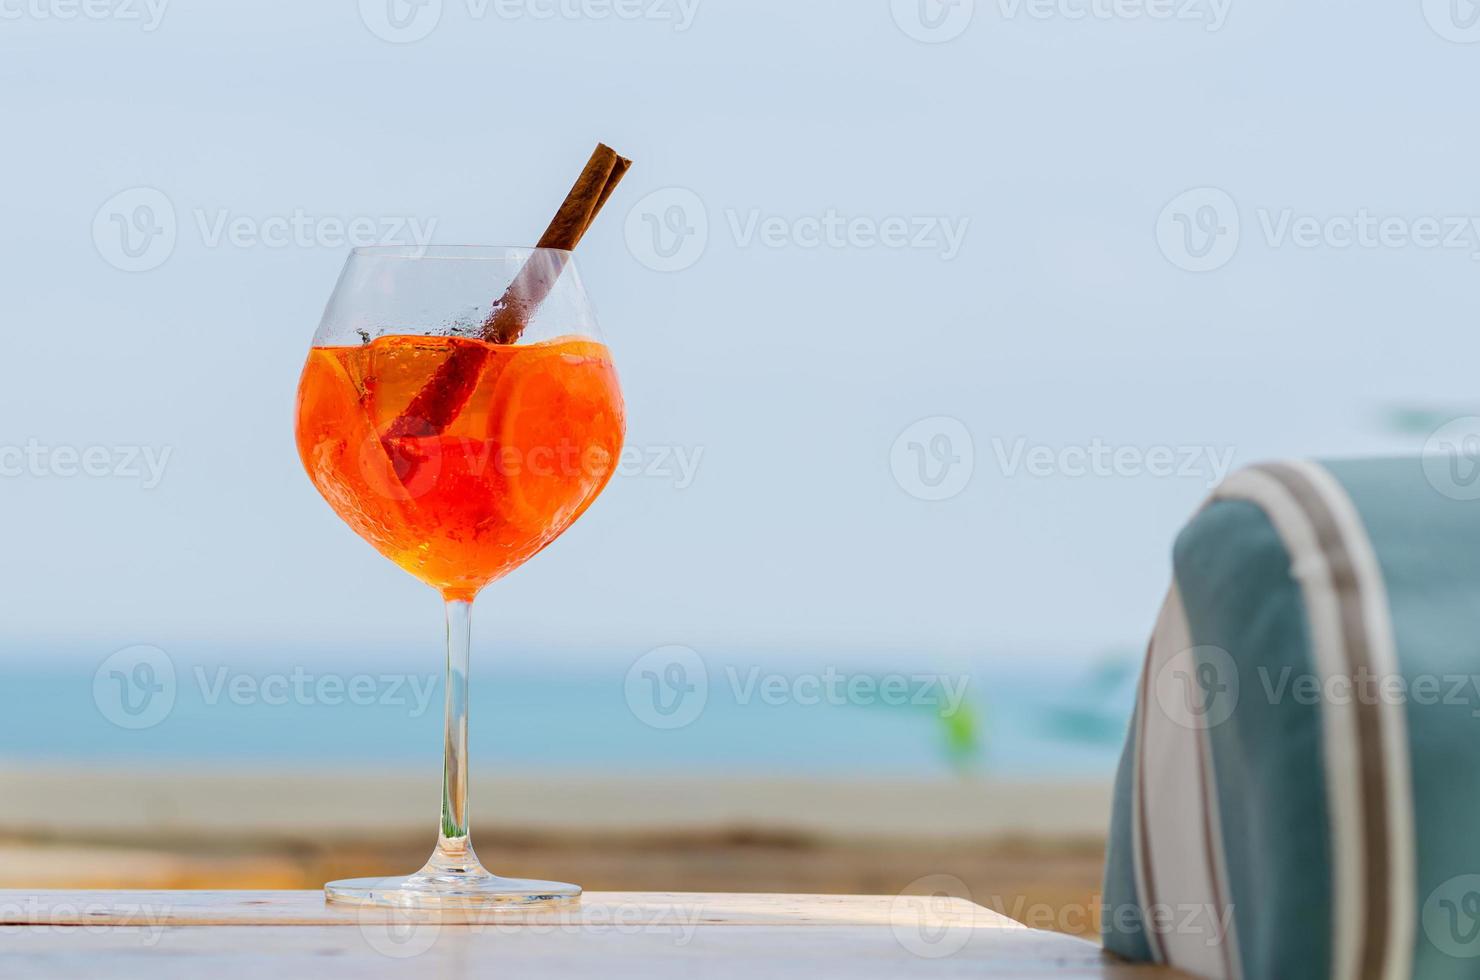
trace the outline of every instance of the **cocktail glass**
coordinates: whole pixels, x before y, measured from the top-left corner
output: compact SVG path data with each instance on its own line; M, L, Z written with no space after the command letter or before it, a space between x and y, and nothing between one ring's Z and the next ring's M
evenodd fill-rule
M587 509L613 474L624 433L624 409L616 374L569 252L503 247L356 248L348 259L313 340L298 392L296 435L301 459L314 485L341 519L382 554L441 593L446 603L446 718L441 821L436 849L423 869L406 877L350 879L325 885L329 901L410 908L469 909L579 901L577 885L499 877L482 868L471 844L468 809L468 678L471 604L480 590L545 548ZM495 316L515 317L523 329L514 344L482 340Z

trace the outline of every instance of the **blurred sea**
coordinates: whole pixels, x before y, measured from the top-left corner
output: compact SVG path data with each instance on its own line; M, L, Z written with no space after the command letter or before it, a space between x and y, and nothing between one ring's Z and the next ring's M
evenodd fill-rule
M856 777L981 775L1030 779L1101 778L1112 774L1133 702L1137 659L1127 654L1088 660L1001 658L951 668L872 656L850 667L843 660L707 655L701 659L570 656L538 651L480 659L475 650L471 688L470 750L475 766L522 772L559 771ZM406 670L404 658L231 654L192 659L142 648L100 659L6 656L0 695L0 761L83 763L152 769L266 764L294 769L348 766L432 767L440 763L443 698L440 663L428 656L419 673Z

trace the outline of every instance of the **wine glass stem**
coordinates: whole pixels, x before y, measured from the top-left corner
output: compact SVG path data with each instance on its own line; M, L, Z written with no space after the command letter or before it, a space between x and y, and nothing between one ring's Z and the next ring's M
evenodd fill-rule
M446 604L447 669L446 679L444 771L441 828L438 849L442 857L455 859L467 854L469 830L467 807L468 793L468 676L470 651L471 601L449 600Z

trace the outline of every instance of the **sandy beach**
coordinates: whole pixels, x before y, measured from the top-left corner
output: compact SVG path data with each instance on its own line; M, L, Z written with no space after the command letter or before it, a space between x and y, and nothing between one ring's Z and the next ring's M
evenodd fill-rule
M958 781L731 779L487 774L474 777L474 840L484 863L504 873L578 881L589 889L747 891L892 894L936 887L944 875L976 901L1038 926L1079 933L1093 932L1109 790L1099 783ZM316 888L334 877L403 873L421 864L433 841L438 787L435 773L343 771L330 775L258 771L189 772L29 766L0 770L0 887L123 887Z

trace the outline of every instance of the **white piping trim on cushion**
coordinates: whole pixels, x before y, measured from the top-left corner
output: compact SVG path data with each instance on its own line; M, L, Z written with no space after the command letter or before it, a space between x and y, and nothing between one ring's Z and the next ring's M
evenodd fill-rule
M1404 704L1380 697L1376 700L1385 777L1383 790L1387 801L1389 874L1387 891L1389 926L1388 956L1382 971L1383 977L1402 978L1410 975L1414 956L1416 905L1416 845L1406 712ZM1288 465L1300 471L1314 485L1336 519L1358 581L1373 671L1379 678L1400 676L1395 636L1385 584L1376 554L1352 499L1326 469L1308 461L1291 461Z
M1145 762L1145 815L1147 838L1156 854L1148 869L1159 919L1167 929L1158 937L1168 963L1197 976L1224 980L1236 976L1229 954L1229 944L1215 930L1228 919L1213 857L1205 747L1207 742L1206 719L1181 709L1190 693L1181 686L1195 670L1194 646L1179 590L1173 584L1152 636L1147 674L1152 679L1142 757Z
M1362 912L1364 902L1362 813L1356 717L1351 705L1323 704L1320 712L1328 809L1333 844L1332 921L1333 978L1356 978L1361 946ZM1333 676L1347 674L1337 596L1312 523L1290 491L1274 477L1254 468L1233 473L1215 492L1215 499L1245 500L1259 506L1269 518L1290 556L1292 575L1302 586L1315 663L1324 684Z
M1147 701L1150 696L1151 653L1149 647L1141 677L1136 709L1132 718L1133 733L1131 805L1132 809L1131 829L1133 864L1137 901L1142 911L1142 927L1145 931L1148 947L1154 962L1167 963L1164 950L1150 920L1150 913L1153 897L1150 889L1151 879L1147 866L1147 856L1142 842L1146 839L1146 816L1141 802L1144 789L1143 757L1145 724L1145 713L1148 709Z
M1333 975L1341 979L1359 976L1366 904L1364 827L1356 704L1325 701L1321 712L1328 804L1333 842ZM1251 469L1232 474L1214 494L1217 499L1242 499L1260 506L1273 523L1291 557L1292 576L1301 584L1316 664L1324 682L1334 676L1350 677L1351 665L1346 654L1339 599L1328 562L1311 519L1289 488L1267 472ZM1371 897L1384 902L1389 940L1379 975L1396 980L1410 976L1414 941L1415 880L1413 815L1404 706L1379 703L1377 710L1384 779L1383 792L1388 825L1387 845L1390 867L1384 896ZM1332 476L1318 465L1303 461L1284 464L1308 481L1332 515L1356 577L1372 668L1380 676L1397 674L1396 646L1379 563L1353 502Z
M1227 864L1210 733L1205 728L1197 733L1201 755L1204 796L1203 804L1209 841L1207 851L1212 855L1212 866L1208 869L1214 885L1216 912L1219 923L1227 923L1227 932L1220 939L1224 952L1229 975L1240 980L1244 975L1238 938L1237 917L1227 869Z

